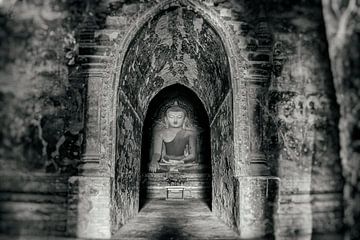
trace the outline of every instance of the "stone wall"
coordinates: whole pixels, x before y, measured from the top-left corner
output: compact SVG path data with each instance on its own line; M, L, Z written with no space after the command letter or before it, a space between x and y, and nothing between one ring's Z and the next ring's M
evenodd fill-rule
M163 87L169 85L176 83L180 83L190 88L197 93L204 103L205 107L208 112L211 120L224 98L229 88L228 63L226 56L225 50L219 37L208 23L198 14L183 7L173 7L175 8L166 10L152 18L148 23L139 30L127 52L126 59L122 67L120 86L123 90L138 113L142 118L152 97Z
M141 147L142 141L142 123L136 112L133 109L123 93L121 93L119 101L117 115L117 143L115 165L115 171L114 182L112 188L112 194L113 198L111 202L112 228L112 232L114 232L120 228L128 219L132 217L138 212L139 208L140 180Z
M8 233L16 235L27 235L40 234L62 236L66 234L67 214L67 197L68 189L67 185L68 178L60 175L48 174L39 174L33 173L31 175L11 172L9 173L1 173L0 182L0 216L1 214L0 229L0 233Z
M280 190L280 204L276 220L277 227L276 231L277 235L311 235L312 233L339 232L342 227L342 183L337 126L338 109L335 102L334 89L332 83L324 26L320 2L316 1L309 1L299 4L273 4L269 2L267 7L274 38L273 57L273 74L269 90L268 105L268 128L267 152L272 164L272 168L281 179Z
M212 171L212 209L216 215L228 225L236 229L237 197L237 188L234 173L233 124L232 96L230 92L224 101L211 124L211 149Z
M46 3L34 3L30 1L25 3L18 2L14 6L5 4L2 9L1 18L4 26L1 57L2 61L0 68L2 86L1 91L1 122L8 127L1 130L1 153L2 169L14 168L23 171L30 171L72 174L76 173L76 161L80 155L80 147L82 140L83 116L83 82L69 82L68 73L74 63L75 54L77 45L75 37L72 31L75 27L73 21L77 21L82 16L74 12L76 7L83 7L75 4L71 9L66 3L58 3L54 1Z
M67 180L69 176L77 173L76 166L80 156L83 139L83 109L84 81L72 82L68 79L68 74L74 67L77 48L77 42L75 34L80 19L87 14L83 11L86 6L79 1L1 1L0 6L0 84L0 125L5 126L0 129L0 162L1 232L19 234L42 234L63 235L66 231Z

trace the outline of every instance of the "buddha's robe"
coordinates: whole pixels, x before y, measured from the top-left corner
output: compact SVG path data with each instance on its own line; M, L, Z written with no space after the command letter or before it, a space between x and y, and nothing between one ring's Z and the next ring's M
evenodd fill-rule
M165 152L167 156L171 159L172 156L177 157L185 156L184 155L186 147L190 142L189 141L190 139L188 138L193 137L189 132L190 131L182 130L178 132L173 140L169 142L165 142L164 140L165 150Z

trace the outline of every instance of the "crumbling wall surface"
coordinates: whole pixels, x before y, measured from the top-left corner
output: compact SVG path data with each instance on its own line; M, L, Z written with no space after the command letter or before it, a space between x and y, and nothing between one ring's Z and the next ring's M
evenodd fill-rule
M233 121L232 98L231 93L229 93L215 117L211 125L211 135L212 177L212 209L215 214L229 226L236 228L236 218L237 210L236 208L238 199L237 192L237 187L234 175L234 157L233 134Z
M277 236L287 236L310 235L314 233L339 232L342 227L342 184L337 126L338 111L333 88L323 19L320 1L305 1L296 3L284 1L269 1L265 4L274 39L273 52L273 73L269 89L267 112L267 153L272 169L281 180L280 188L279 205L275 221L275 231Z
M116 128L117 136L115 166L115 171L114 182L112 187L113 194L111 212L112 232L114 232L120 228L126 221L137 213L139 207L140 177L140 173L142 133L142 125L143 123L126 99L123 96L119 101L117 113L117 121Z
M83 121L82 115L83 107L83 82L69 82L68 73L74 63L77 44L73 33L81 17L85 6L79 1L50 1L1 1L0 6L0 122L1 126L0 137L0 231L21 234L48 234L63 235L66 230L66 208L67 176L71 175L76 173L76 165L81 152Z
M228 62L226 57L226 53L220 38L213 29L199 14L180 5L180 7L166 10L154 17L146 23L135 37L131 46L128 50L125 61L122 67L122 72L120 81L120 85L129 99L131 103L142 117L151 99L159 90L165 86L176 83L180 83L190 88L197 93L204 103L207 111L212 119L217 109L223 100L229 88Z
M337 1L323 0L323 10L328 40L333 79L336 92L337 100L340 110L339 130L340 132L340 152L342 167L342 172L345 182L343 197L345 206L344 213L344 221L346 228L347 239L360 239L360 233L360 166L359 162L360 156L360 124L360 110L359 106L360 94L360 59L359 55L360 51L360 10L359 1L354 0L344 1Z
M218 12L224 21L230 28L239 56L243 57L238 65L246 68L245 78L240 81L249 79L244 91L248 91L252 85L263 89L265 102L261 102L264 113L264 148L271 171L271 175L280 177L280 189L279 203L275 217L274 230L277 235L294 237L300 235L306 235L310 237L313 233L336 232L342 229L342 184L337 125L338 112L331 75L321 4L319 0L310 0L301 2L277 1L250 1L246 2L226 1L206 1L206 4ZM270 43L274 52L268 54L266 50ZM269 82L263 80L271 74ZM239 107L235 101L234 109ZM238 94L234 92L236 100ZM270 28L267 33L266 26Z

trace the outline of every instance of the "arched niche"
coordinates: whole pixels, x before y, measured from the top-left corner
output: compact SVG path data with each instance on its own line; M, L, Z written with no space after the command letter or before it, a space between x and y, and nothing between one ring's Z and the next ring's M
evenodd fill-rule
M125 94L140 117L143 118L151 99L164 87L177 83L183 84L193 90L201 99L211 119L214 117L220 105L231 88L231 84L229 64L225 48L219 35L209 23L197 12L180 4L178 6L174 6L160 12L143 25L134 37L126 53L121 70L119 83L119 87Z
M77 209L87 209L88 202L99 205L94 210L80 214L85 221L77 235L85 238L100 230L95 236L108 237L135 215L139 209L139 192L141 177L141 160L142 130L150 102L162 89L174 84L181 84L192 90L199 98L203 105L209 118L210 128L212 180L212 211L230 226L240 231L242 237L263 236L263 222L268 222L267 216L257 214L264 211L267 200L264 189L268 189L267 166L260 144L250 144L261 141L261 132L256 124L262 121L261 112L257 111L266 91L263 86L268 79L257 77L257 71L249 71L255 75L248 78L247 63L239 52L236 39L230 27L215 9L207 6L204 1L190 0L166 0L155 3L153 8L138 17L126 31L106 27L116 39L110 52L112 63L99 70L95 65L88 70L86 122L86 141L79 168L80 175L70 181L80 181L82 185L80 190L86 194L94 193L94 187L102 194L91 195L78 203ZM269 36L266 25L262 24L260 37L266 43ZM92 220L104 214L104 224ZM249 211L249 209L259 209L259 211ZM78 197L76 190L73 196Z
M162 89L150 102L144 122L142 133L141 160L141 172L140 209L147 199L162 199L166 198L166 186L174 186L179 185L185 188L184 199L201 199L206 202L211 206L211 157L210 134L210 125L208 116L202 102L192 90L180 84L175 84ZM163 129L165 125L164 118L168 107L172 106L175 102L186 111L187 120L186 125L187 131L191 131L196 137L196 151L194 163L182 167L180 164L180 170L172 172L167 168L154 173L149 172L148 166L151 159L153 139L156 131Z
M150 102L162 91L173 86L181 86L198 98L197 102L204 107L204 111L208 117L208 126L210 130L210 143L211 147L207 149L211 160L213 182L211 186L212 198L212 209L230 225L234 226L234 206L236 200L234 194L234 143L233 101L232 92L231 69L226 49L222 38L210 23L202 16L201 12L194 9L189 5L184 5L181 0L175 4L164 8L142 25L129 43L126 53L121 59L121 70L117 87L116 136L112 209L113 215L113 228L116 229L137 213L139 209L139 199L141 176L141 149L146 137L142 131L144 124L146 112L153 111L150 106Z

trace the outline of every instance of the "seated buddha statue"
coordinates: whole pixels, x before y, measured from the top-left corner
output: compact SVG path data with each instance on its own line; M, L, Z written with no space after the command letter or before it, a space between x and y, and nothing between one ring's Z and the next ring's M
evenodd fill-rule
M152 145L149 168L150 172L156 172L159 170L168 171L170 165L170 171L178 167L185 166L194 165L196 161L196 130L186 127L187 113L185 109L181 107L176 102L166 110L165 119L165 127L154 131Z

